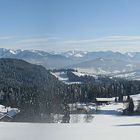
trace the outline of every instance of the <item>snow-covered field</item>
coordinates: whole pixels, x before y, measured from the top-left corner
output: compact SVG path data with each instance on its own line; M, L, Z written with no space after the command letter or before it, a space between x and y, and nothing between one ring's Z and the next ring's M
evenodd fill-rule
M76 81L78 82L73 82L69 81L69 77L67 76L67 72L62 72L64 71L60 72L53 72L55 73L51 72L52 76L53 75L59 80L65 83L66 84L81 84L81 82Z
M103 115L97 115L99 116L95 116L94 121L93 123L89 123L59 124L46 124L18 123L1 123L0 126L0 139L3 140L92 140L90 139L99 140L103 140L101 139L108 140L139 140L140 134L139 132L140 128L140 118L138 117L122 117Z
M91 114L71 115L71 119L69 124L65 124L59 123L55 124L27 123L10 123L4 122L0 123L0 140L93 140L139 140L140 138L140 116L125 116L117 115L118 111L122 105L120 104L112 104L114 105L109 105L101 106L100 109L99 113L95 115ZM77 121L79 123L74 123ZM85 122L89 122L90 123L85 123Z

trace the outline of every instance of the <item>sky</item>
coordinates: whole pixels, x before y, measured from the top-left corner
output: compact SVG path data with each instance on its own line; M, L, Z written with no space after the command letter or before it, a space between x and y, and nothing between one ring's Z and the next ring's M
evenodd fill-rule
M19 49L28 49L50 51L55 51L57 52L70 50L97 51L106 51L108 50L124 52L133 51L140 51L140 0L0 0L0 48Z

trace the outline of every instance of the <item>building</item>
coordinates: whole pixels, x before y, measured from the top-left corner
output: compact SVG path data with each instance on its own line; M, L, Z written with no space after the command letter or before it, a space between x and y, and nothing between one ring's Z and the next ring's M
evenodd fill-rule
M115 102L115 98L96 98L96 103L97 105L108 104L111 102Z
M0 113L0 122L8 122L12 121L13 117L9 116L8 114Z
M16 108L6 107L4 105L0 105L0 122L5 122L3 121L7 122L12 121L13 117L17 115L20 111L20 110Z

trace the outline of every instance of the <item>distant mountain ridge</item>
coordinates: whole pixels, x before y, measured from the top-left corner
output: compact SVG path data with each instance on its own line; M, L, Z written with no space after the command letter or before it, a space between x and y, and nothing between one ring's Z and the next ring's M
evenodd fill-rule
M118 73L120 72L131 71L135 70L140 69L140 52L132 52L124 53L108 51L101 51L95 52L81 51L75 50L58 53L56 52L49 52L38 50L22 50L20 49L16 50L0 48L0 58L11 58L22 59L31 63L36 64L42 65L48 69L57 69L66 68L83 69L90 70L96 73L97 74L102 74L102 72L107 73L113 73L118 71Z
M25 50L19 49L15 50L11 49L0 48L0 57L22 57L20 58L30 55L31 58L36 57L41 58L51 56L55 56L53 57L57 56L67 58L78 58L83 59L83 58L87 60L91 59L95 59L100 57L105 58L115 58L119 57L119 59L139 59L140 57L140 52L132 52L124 53L109 51L100 51L96 52L82 51L74 50L63 52L57 53L59 52L49 52L38 50Z

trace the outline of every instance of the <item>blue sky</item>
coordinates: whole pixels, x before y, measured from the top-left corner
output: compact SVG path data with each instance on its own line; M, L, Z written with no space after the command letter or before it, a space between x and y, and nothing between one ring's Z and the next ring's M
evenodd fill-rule
M0 47L6 48L19 49L39 49L49 51L62 51L74 49L92 51L110 50L123 52L130 51L140 51L140 0L0 0Z

